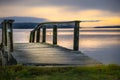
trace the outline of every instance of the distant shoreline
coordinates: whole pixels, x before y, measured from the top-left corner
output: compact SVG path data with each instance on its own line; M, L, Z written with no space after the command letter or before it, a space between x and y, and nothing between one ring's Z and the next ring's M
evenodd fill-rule
M30 23L26 22L28 23L13 23L13 28L16 29L31 29L36 28L34 27L40 23L34 23L28 22ZM119 24L118 26L103 26L89 27L79 27L82 28L120 28ZM61 26L59 25L58 24L58 28L66 28L66 29L70 28L74 28L74 25L67 25L65 24ZM50 29L53 28L53 27L54 26L50 25L45 26ZM0 29L2 27L0 23Z
M120 28L120 26L100 26L98 27L93 27L96 28Z

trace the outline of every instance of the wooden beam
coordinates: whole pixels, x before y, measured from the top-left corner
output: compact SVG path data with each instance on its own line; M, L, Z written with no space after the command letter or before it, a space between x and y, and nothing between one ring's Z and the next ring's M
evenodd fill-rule
M43 29L42 38L43 36L42 41L43 43L46 42L46 26L43 26Z
M53 28L53 45L56 45L57 43L57 25L54 25Z
M32 37L31 38L31 42L34 43L35 39L35 31L32 31L31 33Z
M36 38L36 42L39 43L40 41L40 32L41 28L38 28L37 31Z
M10 49L10 52L13 52L13 26L12 28L13 21L9 21L11 22L8 22L7 26L8 24L7 28L8 27L7 31L8 33L8 37Z
M74 34L74 39L73 50L78 51L79 49L79 21L75 21Z
M6 21L5 19L2 23L2 42L4 46L7 46L7 29L6 25Z
M32 32L30 32L29 41L31 44L32 40Z

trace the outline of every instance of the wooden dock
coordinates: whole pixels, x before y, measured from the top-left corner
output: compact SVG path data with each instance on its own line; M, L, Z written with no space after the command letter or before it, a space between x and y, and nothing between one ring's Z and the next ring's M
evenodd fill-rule
M62 22L51 22L41 23L34 28L30 33L30 37L29 42L31 43L13 43L13 35L12 24L14 20L4 20L2 23L2 38L1 49L2 59L3 65L7 65L12 64L15 62L17 62L17 64L30 65L46 66L55 65L53 66L58 65L60 66L65 65L77 65L81 66L92 65L96 65L101 64L100 62L93 59L87 56L79 51L79 25L80 21L76 21ZM72 50L58 46L57 45L57 29L59 24L68 24L70 23L74 23L75 25L73 35L74 35L73 42L73 50ZM46 25L49 25L47 24L53 25L53 45L47 44L46 43ZM42 31L42 39L41 36L41 29ZM43 40L40 40L41 39ZM43 42L40 42L41 41Z
M101 63L91 58L90 58L82 53L78 51L74 51L69 49L58 46L51 45L47 44L37 43L18 43L14 44L14 52L12 54L13 56L16 60L18 64L29 65L47 66L54 65L80 65L82 66L85 65L83 66L88 65L96 65L101 64Z

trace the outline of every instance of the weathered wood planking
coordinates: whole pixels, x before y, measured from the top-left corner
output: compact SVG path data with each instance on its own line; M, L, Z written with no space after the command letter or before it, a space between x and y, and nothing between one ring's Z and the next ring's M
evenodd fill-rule
M13 56L16 60L18 64L31 65L84 65L82 66L87 65L94 65L101 64L101 63L97 61L92 59L78 51L72 51L72 50L57 46L50 45L46 44L38 43L15 43L14 46L14 52L12 54Z

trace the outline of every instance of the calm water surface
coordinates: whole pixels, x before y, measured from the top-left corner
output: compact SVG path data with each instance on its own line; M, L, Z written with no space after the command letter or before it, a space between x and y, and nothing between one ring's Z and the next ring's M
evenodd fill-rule
M120 28L81 28L80 31L79 46L79 50L89 56L105 64L120 64ZM69 48L70 49L74 48L73 47L73 29L58 29L58 45ZM32 31L29 29L20 29L22 30L15 29L14 32L14 42L17 43L27 43L29 40L29 31ZM48 43L52 43L52 31L51 29L47 29L47 41ZM1 37L1 32L0 35Z

